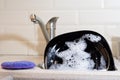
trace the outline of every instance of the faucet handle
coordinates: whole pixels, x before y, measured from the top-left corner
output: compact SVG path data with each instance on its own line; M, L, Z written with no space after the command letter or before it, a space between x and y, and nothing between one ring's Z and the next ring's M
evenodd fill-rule
M36 15L35 14L31 14L30 17L31 21L35 23L37 22Z

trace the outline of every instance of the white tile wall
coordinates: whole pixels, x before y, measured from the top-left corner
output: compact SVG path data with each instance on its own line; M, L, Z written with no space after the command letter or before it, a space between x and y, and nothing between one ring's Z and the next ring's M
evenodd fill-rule
M29 18L30 16L30 14L34 13L41 18L44 22L45 24L51 17L56 16L60 17L59 18L57 22L56 36L57 35L62 34L68 32L80 30L93 30L100 33L101 34L106 38L111 46L112 46L112 37L120 37L120 33L119 29L120 23L120 4L119 6L120 1L118 0L0 0L0 48L0 55L6 54L25 55L43 55L44 53L45 43L46 45L45 40L41 31L39 27L31 22ZM15 38L15 39L13 38L14 36Z
M28 55L27 51L27 47L25 46L23 46L25 45L17 41L13 41L9 40L10 41L3 40L2 42L0 39L0 55Z
M80 30L80 28L78 26L74 25L60 25L56 27L56 36L62 34L74 31ZM64 27L64 31L63 29Z
M30 26L20 25L1 25L0 28L2 28L1 32L0 30L0 35L8 35L7 37L12 38L9 40L13 39L12 40L27 41L31 41L31 42L35 41L35 31L34 26ZM9 27L8 28L8 26L9 26ZM6 36L4 36L4 37L5 37Z
M109 36L111 40L113 37L117 37L120 36L120 32L119 29L120 25L108 25L105 27L105 31L107 35L108 36Z
M59 25L61 26L57 26L56 33L56 35L62 34L68 32L76 31L83 30L90 30L95 31L103 35L104 36L105 36L104 33L105 35L105 30L103 25ZM65 30L66 31L63 31L63 27ZM96 29L96 27L97 27L97 28Z
M109 24L119 24L120 22L120 17L119 13L120 15L120 10L109 10L103 9L105 10L102 9L100 10L81 10L79 13L79 23L82 24L100 24L104 25Z
M2 24L7 25L5 24L10 25L17 25L15 24L19 25L17 24L21 25L19 24L25 24L23 25L28 24L32 24L30 21L28 13L25 11L0 11L0 24Z
M58 9L71 9L69 10L73 9L77 10L82 9L96 9L101 8L101 0L55 0L55 8Z
M4 0L0 0L0 9L2 10L4 7Z
M103 35L104 37L105 35L104 36L105 32L104 27L103 25L92 25L88 24L90 25L79 25L79 29L82 30L90 30L95 31Z
M106 0L104 1L105 3L105 8L106 8L119 9L120 7L120 0Z
M6 9L11 10L33 10L37 9L37 10L41 9L45 10L43 9L52 9L53 7L53 0L3 0L5 1L5 5Z

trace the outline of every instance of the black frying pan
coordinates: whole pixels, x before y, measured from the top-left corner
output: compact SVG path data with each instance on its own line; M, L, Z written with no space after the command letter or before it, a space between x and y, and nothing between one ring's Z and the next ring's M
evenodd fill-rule
M87 30L82 30L84 31L80 31L72 32L60 35L54 38L47 44L44 55L44 60L45 68L48 69L49 69L52 64L58 64L56 63L62 64L62 59L58 57L55 55L55 51L50 52L52 51L50 51L52 47L53 49L54 45L56 50L59 49L59 51L63 51L68 49L68 48L65 44L66 41L73 41L77 40L76 41L82 37L83 35L87 34L91 34L96 35L101 37L101 40L98 42L92 42L87 39L89 38L85 39L88 46L87 47L85 50L87 52L91 53L91 58L94 60L95 64L94 69L98 69L98 68L100 65L100 60L96 60L96 58L99 59L101 55L102 56L103 56L106 63L106 68L108 71L112 71L116 70L112 54L111 50L107 42L103 36L96 32Z

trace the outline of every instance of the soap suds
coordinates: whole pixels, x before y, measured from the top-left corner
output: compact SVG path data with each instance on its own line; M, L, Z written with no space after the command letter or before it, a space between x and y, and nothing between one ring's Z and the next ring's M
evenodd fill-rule
M51 69L67 70L73 70L71 69L75 70L73 69L82 70L93 70L95 65L95 63L91 58L91 57L90 53L86 52L85 51L86 47L87 49L87 44L85 40L86 39L87 39L92 42L99 42L101 39L101 37L96 35L90 34L86 34L82 36L77 42L75 41L70 41L72 42L68 41L70 42L65 42L65 44L68 48L69 49L59 52L59 48L56 50L55 48L57 44L52 47L50 52L55 52L55 54L56 56L61 58L63 61L63 63L62 64L58 64L56 63L51 65L50 68ZM106 64L104 59L101 55L101 60L100 69L104 69L106 68L105 66Z

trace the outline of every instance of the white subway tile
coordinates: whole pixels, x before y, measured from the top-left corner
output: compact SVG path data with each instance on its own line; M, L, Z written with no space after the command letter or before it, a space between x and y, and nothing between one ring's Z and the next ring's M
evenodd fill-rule
M42 31L39 25L36 25L35 28L35 40L38 41L45 41L45 36L44 36Z
M5 3L6 7L5 5L6 9L11 10L11 9L14 10L29 10L42 9L52 9L53 7L53 0L5 0Z
M74 9L76 10L77 9L96 9L101 8L101 0L55 0L55 8L58 9L71 9L69 10Z
M58 25L56 28L56 36L62 34L71 32L79 30L77 26L75 25Z
M19 41L13 41L15 40L11 41L6 40L6 41L1 39L0 37L0 55L27 55L28 53L27 52L27 48L24 44L23 45L21 40L21 42Z
M79 29L82 30L87 30L94 31L104 36L105 34L104 29L104 25L79 25Z
M0 10L3 10L4 8L4 0L0 0Z
M120 17L119 13L120 15L120 10L81 10L79 13L79 23L82 24L94 24L98 25L103 24L120 24Z
M39 54L40 53L35 50L33 49L28 49L28 56L38 56Z
M120 0L104 0L105 4L105 8L115 8L113 9L117 8L120 8Z
M1 28L0 35L3 35L9 38L10 38L10 41L12 39L13 40L26 41L31 42L36 40L35 34L36 36L34 26L30 26L20 25L0 25L0 30Z
M29 14L33 13L37 15L38 17L42 19L45 24L47 23L47 21L53 17L59 17L58 22L57 20L57 24L65 25L69 25L78 24L78 12L76 11L71 11L67 10L69 11L64 10L60 11L62 10L58 11L60 10L56 11L57 10L53 11L30 11Z
M120 37L120 30L119 29L120 25L106 25L105 27L105 31L108 36L112 39L114 37Z
M2 24L7 25L5 24L9 25L7 24L11 25L16 24L18 25L23 24L32 24L30 19L30 15L27 15L29 14L25 11L0 11L0 24Z
M57 35L65 33L74 31L78 31L87 30L94 31L104 36L105 36L104 27L103 25L58 25L58 27L56 29L56 35Z
M28 55L31 56L44 56L45 46L46 48L46 42L44 41L39 41L41 42L37 42L39 43L33 46L35 47L31 49L32 48L28 48Z
M2 25L0 25L0 34L4 34L5 32L4 26Z

